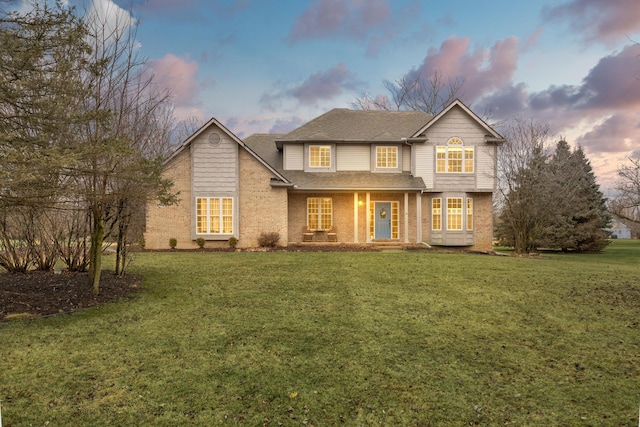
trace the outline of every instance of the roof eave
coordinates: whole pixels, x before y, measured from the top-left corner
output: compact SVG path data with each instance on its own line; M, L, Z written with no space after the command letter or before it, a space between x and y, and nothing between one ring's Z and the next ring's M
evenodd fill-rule
M293 190L304 191L370 191L372 192L377 191L423 191L427 189L424 187L327 187L309 186L305 186L293 185Z
M305 138L288 139L284 138L275 140L276 146L280 151L285 143L299 144L310 143L332 143L365 144L390 143L398 144L409 143L423 143L427 141L427 137L404 137L400 138L392 138L370 139L349 139Z

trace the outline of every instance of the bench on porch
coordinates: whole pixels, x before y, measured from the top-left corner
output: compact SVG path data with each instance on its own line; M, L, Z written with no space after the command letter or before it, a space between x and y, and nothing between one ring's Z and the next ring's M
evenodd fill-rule
M324 242L322 241L331 242L337 242L337 229L335 226L328 230L310 230L305 225L302 229L302 242Z

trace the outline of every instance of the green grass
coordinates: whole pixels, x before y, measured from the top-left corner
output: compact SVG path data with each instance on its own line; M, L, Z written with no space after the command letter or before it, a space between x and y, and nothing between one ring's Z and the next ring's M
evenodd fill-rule
M249 425L422 425L637 426L640 400L640 241L614 241L602 255L544 255L538 259L417 251L397 253L137 253L132 271L145 277L142 293L133 298L72 314L39 320L20 320L0 324L0 394L4 426L112 425L116 426Z

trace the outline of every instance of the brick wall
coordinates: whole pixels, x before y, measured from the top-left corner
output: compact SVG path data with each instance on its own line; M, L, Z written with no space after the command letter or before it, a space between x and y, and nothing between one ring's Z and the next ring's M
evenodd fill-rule
M170 191L180 193L178 197L180 201L177 205L167 206L160 205L157 200L151 201L147 204L146 215L146 230L144 236L147 249L169 249L169 239L177 238L177 248L187 248L198 247L195 243L191 241L190 230L191 176L191 158L188 148L170 161L163 172L163 176L173 181L174 185Z
M492 193L468 193L473 197L474 207L474 245L461 247L466 250L474 250L488 252L492 250L493 234L493 214ZM423 241L428 243L431 239L431 203L432 197L426 194L422 196L422 231ZM440 193L437 197L443 197ZM444 205L442 209L447 209Z
M239 172L240 176L239 195L239 209L240 213L239 222L239 233L238 247L256 247L259 235L263 232L278 232L280 236L280 246L286 246L289 240L287 222L288 205L286 188L271 187L270 180L273 175L252 156L243 149L239 149Z
M474 200L475 216L474 220L475 240L475 245L470 249L487 252L493 250L493 212L492 193L473 193Z

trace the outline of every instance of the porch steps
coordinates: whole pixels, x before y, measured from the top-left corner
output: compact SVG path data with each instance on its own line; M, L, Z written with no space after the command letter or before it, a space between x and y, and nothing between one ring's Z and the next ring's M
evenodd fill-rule
M380 251L385 252L402 252L405 248L406 245L399 244L396 242L376 242L372 245L380 250Z

